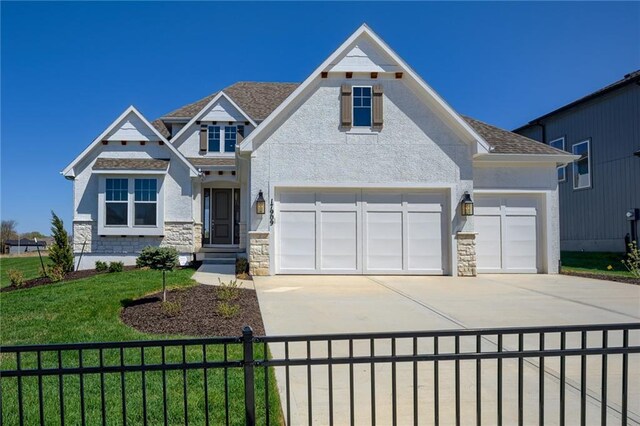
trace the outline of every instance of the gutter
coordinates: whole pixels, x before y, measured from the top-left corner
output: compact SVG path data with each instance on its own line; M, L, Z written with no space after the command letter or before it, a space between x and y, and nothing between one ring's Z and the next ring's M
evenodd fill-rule
M551 162L557 165L565 165L574 161L580 158L580 155L566 154L507 154L491 153L489 154L477 154L473 156L474 163L547 163Z

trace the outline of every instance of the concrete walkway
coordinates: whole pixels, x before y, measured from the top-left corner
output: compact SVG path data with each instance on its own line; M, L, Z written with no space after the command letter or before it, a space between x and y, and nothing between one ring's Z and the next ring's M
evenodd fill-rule
M216 286L220 284L220 282L224 283L228 283L236 278L235 274L222 273L218 272L217 265L212 265L202 264L192 277L198 283L206 285L212 285ZM254 283L250 280L238 280L239 287L242 288L254 289Z
M640 286L558 275L484 275L477 278L434 277L292 276L256 277L255 282L267 335L399 331L634 322L640 322ZM290 372L291 424L308 424L308 372L306 367L291 367ZM329 370L325 365L311 368L312 414L313 424L327 424L329 420ZM398 424L413 424L413 364L396 364ZM356 424L371 424L371 371L369 365L361 364L354 367L354 384ZM349 372L347 366L334 366L331 373L334 424L349 424ZM434 363L419 363L418 368L418 407L419 424L432 424L434 400ZM376 380L375 393L377 424L390 424L392 406L391 365L380 364L375 367ZM497 362L483 361L481 392L484 424L496 424ZM536 358L524 363L525 424L538 424L538 387L540 372ZM558 424L559 376L559 360L548 359L545 364L545 424ZM600 407L601 359L594 356L588 361L587 390L587 424L600 424ZM462 424L475 424L475 361L461 363L461 406ZM440 424L452 424L454 420L453 364L441 361L439 373ZM608 356L608 417L611 424L620 424L621 396L620 356ZM517 361L505 361L503 377L504 425L517 421ZM567 424L579 423L580 357L567 358ZM629 360L629 424L640 424L640 356L630 355ZM290 357L307 357L306 345L289 344ZM284 369L275 369L281 396L286 394L286 382ZM355 354L369 355L369 341L354 341ZM396 354L412 353L412 341L397 341ZM347 344L335 343L332 347L332 356L347 356ZM311 357L326 356L327 346L311 345ZM567 347L580 347L580 333L567 335ZM433 341L419 340L419 353L431 353ZM559 347L559 336L550 335L544 340L547 348ZM602 343L602 334L588 336L588 347L596 347ZM461 339L461 351L475 351L475 341ZM495 350L496 338L489 338L482 341L483 350ZM284 356L284 345L272 345L270 349L275 358ZM390 343L376 345L376 354L390 353ZM539 341L533 337L524 341L526 348L537 349ZM609 335L609 345L621 345L621 335ZM440 351L451 351L453 342L440 341ZM505 338L505 348L517 348L517 340ZM640 333L632 332L631 344L640 344ZM282 397L283 409L287 413L286 400Z

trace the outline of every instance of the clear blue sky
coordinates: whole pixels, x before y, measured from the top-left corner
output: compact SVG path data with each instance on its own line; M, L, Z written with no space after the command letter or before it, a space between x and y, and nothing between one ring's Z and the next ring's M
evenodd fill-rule
M150 119L205 96L236 81L301 81L362 23L366 22L458 111L505 128L511 129L618 79L640 66L640 3L321 3L69 3L1 2L1 218L18 220L18 231L48 231L51 208L61 215L70 229L72 209L72 184L58 173L131 103Z

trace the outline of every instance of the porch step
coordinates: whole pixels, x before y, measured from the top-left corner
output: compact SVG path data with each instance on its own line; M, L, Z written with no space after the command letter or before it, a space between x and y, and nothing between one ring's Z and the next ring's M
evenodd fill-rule
M235 265L237 259L233 258L205 258L202 260L203 264L214 265Z
M215 259L213 258L222 259L236 259L237 257L237 253L233 252L205 252L204 254L203 252L204 258L205 259Z

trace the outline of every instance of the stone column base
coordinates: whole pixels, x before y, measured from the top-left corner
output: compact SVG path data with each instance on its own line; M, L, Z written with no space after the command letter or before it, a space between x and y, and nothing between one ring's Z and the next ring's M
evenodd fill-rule
M249 250L248 257L249 255L250 274L254 276L263 276L270 275L270 265L269 242L269 232L257 231L248 232L249 244Z
M457 276L466 276L475 277L477 274L477 268L476 245L475 241L477 233L473 232L458 232L456 236L457 242Z

